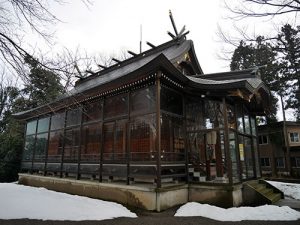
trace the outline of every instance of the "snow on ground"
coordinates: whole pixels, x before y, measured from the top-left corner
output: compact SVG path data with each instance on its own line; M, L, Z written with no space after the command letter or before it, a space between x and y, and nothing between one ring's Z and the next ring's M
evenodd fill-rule
M266 181L277 188L283 192L285 196L286 197L294 199L300 200L300 184L288 183L279 182L271 181Z
M219 207L203 204L191 202L184 205L178 209L175 215L179 217L196 216L200 216L205 217L216 220L223 221L231 221L254 220L265 220L282 221L295 220L300 219L300 212L294 210L287 206L282 207L271 205L267 205L255 207L244 207L224 209Z
M132 213L122 205L115 203L78 196L51 191L44 188L38 188L20 185L12 183L0 183L0 219L19 219L23 218L47 220L71 220L75 221L86 220L99 220L110 219L118 217L136 217L136 214Z

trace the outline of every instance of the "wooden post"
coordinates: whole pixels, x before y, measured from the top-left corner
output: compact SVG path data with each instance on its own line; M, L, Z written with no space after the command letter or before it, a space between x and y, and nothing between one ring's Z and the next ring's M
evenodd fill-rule
M77 168L77 172L76 179L79 180L81 175L80 172L80 168L81 154L82 138L82 134L83 128L82 130L83 124L83 117L84 111L83 113L84 109L82 105L81 107L81 118L79 132L79 146L77 158L78 163Z
M227 168L229 180L229 182L232 186L233 183L232 170L232 163L230 155L229 146L229 131L228 122L227 111L227 107L225 98L224 96L222 100L223 104L223 108L224 126L224 147L226 155Z
M129 185L130 183L130 150L130 118L131 112L130 108L131 100L130 102L131 97L131 93L129 90L128 95L128 113L125 132L126 132L126 140L125 144L126 158L126 163L127 171L126 176L127 176L126 180L126 184Z
M51 126L52 116L49 116L49 121L48 134L48 138L46 150L45 155L45 161L44 172L44 176L48 175L47 174L47 170L48 156L49 145L50 139Z
M31 166L30 173L33 173L33 167L35 154L36 148L37 137L38 123L38 121L40 120L36 119L37 122L36 123L35 135L34 142L34 148L32 154Z
M252 148L251 152L252 156L253 167L254 177L257 178L256 163L256 159L254 149L254 140L252 132L252 127L251 118L249 114L248 115L249 123L250 127L251 139L251 150ZM258 152L258 149L257 150Z
M102 181L103 176L102 178L103 164L103 158L104 142L104 113L105 101L105 97L102 102L102 114L101 131L101 136L100 153L100 160L99 164L100 162L99 173L99 182L103 182Z
M157 126L156 133L156 143L157 161L157 175L156 180L157 184L157 188L160 188L161 186L161 121L160 102L161 83L160 79L162 74L161 71L159 71L157 72L156 83L156 128Z
M65 143L66 130L67 114L67 108L64 113L65 114L64 119L63 135L62 145L62 149L61 162L60 174L60 178L62 178L63 168L64 155Z

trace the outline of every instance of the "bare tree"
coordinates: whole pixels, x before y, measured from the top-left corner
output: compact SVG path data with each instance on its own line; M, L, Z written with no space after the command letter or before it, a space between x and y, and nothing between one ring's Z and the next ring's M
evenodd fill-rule
M78 58L78 56L71 56L69 51L64 50L60 55L56 55L54 59L47 59L40 54L37 54L35 49L27 50L22 41L22 37L26 36L29 27L33 33L35 33L42 37L45 41L51 45L53 34L49 30L49 26L53 25L60 21L52 12L48 10L50 1L46 0L4 0L0 2L0 62L7 67L10 72L16 74L26 82L27 78L27 73L26 66L24 62L24 59L29 57L34 58L41 66L58 74L65 82L67 87L70 82L70 74L74 72L74 61L70 61ZM88 7L91 0L81 0ZM62 1L54 0L55 3L60 4Z
M295 13L296 18L297 14L300 10L300 1L298 0L243 0L236 6L232 7L229 3L225 1L225 4L226 8L230 10L234 15L234 16L230 18L239 19L240 19L248 17L272 17L280 15L287 14Z

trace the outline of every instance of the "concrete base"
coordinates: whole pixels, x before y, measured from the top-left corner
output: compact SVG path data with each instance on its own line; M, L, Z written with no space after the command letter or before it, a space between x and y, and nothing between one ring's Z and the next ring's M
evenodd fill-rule
M221 185L217 186L194 184L175 184L157 189L153 186L141 185L128 185L112 183L100 183L96 181L87 181L64 178L50 177L26 174L19 174L19 183L25 185L40 187L44 187L51 190L84 196L99 199L117 202L129 206L158 212L165 210L174 206L183 204L190 201L194 201L212 204L224 207L238 206L242 204L242 185L228 186Z

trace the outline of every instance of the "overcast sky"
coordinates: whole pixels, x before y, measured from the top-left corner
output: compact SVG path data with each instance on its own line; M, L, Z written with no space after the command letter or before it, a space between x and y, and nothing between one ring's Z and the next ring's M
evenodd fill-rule
M222 53L222 49L227 48L217 35L218 24L224 32L232 36L238 36L235 31L234 26L247 29L248 34L270 35L275 34L280 27L287 22L293 25L300 21L293 15L284 15L279 17L271 18L246 19L238 21L234 21L227 19L229 12L224 6L224 0L153 0L149 1L141 0L90 0L91 4L87 6L82 2L85 0L68 0L64 4L50 3L49 10L62 21L53 26L48 29L55 32L55 47L51 46L48 50L41 42L27 33L26 42L32 47L43 49L49 54L53 54L53 50L58 51L65 47L70 50L75 51L78 47L89 55L104 54L104 55L117 54L125 50L130 50L137 53L139 52L140 33L140 28L142 24L142 30L143 52L149 48L145 43L147 40L155 45L159 45L171 39L167 34L167 31L174 33L169 17L169 10L172 10L173 15L178 31L186 24L186 29L190 31L187 38L193 40L197 56L204 73L212 73L216 72L229 71L229 61L222 60L217 56ZM240 4L241 0L226 0L227 4L233 7L237 4Z
M190 34L186 37L193 40L197 56L204 73L209 73L225 71L229 70L229 62L219 59L218 56L221 52L224 45L219 39L217 35L217 26L219 24L226 33L234 34L233 21L225 18L229 11L224 8L223 0L212 0L208 1L192 0L153 0L149 1L139 0L93 0L91 5L87 6L80 0L72 0L62 4L50 3L49 10L63 21L50 28L55 32L56 50L63 46L73 50L78 47L91 55L100 53L105 54L119 53L122 50L130 50L139 53L140 27L142 24L142 30L143 50L150 48L145 44L146 40L156 45L161 44L172 39L167 35L167 31L174 33L169 17L168 13L171 8L178 31L185 25ZM273 20L265 19L256 20L252 19L235 22L239 27L248 27L249 32L261 33L264 34L272 32L275 26ZM232 5L241 0L228 0L227 2ZM287 22L286 18L280 19ZM39 47L43 45L38 44Z

